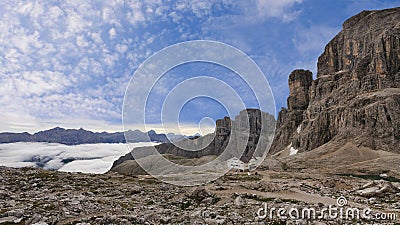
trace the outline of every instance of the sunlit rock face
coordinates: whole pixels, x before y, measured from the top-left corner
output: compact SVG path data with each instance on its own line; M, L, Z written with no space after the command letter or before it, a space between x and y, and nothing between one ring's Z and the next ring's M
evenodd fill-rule
M350 140L357 145L399 153L400 149L400 28L400 8L378 11L364 11L344 22L342 31L328 43L318 61L318 72L317 77L314 81L310 72L302 70L295 70L289 77L290 96L288 98L288 109L283 108L280 112L277 123L277 132L271 149L271 153L279 152L291 144L301 152L312 150L330 141Z

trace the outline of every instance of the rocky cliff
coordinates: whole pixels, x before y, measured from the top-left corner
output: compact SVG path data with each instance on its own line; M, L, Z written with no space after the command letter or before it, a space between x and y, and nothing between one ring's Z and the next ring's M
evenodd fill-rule
M400 8L379 11L364 11L344 22L342 31L331 40L318 60L318 73L314 81L310 71L298 70L293 71L289 77L290 96L287 101L288 109L283 108L279 113L277 125L277 132L270 153L276 153L291 147L302 152L313 150L329 142L348 140L358 146L367 147L371 149L400 153L400 20Z
M216 121L216 125L215 132L195 139L188 139L180 141L176 143L166 143L154 146L160 154L165 154L187 158L200 158L206 156L220 156L225 150L224 160L228 159L232 157L240 157L242 161L247 162L254 156L262 156L266 149L271 145L275 128L275 117L258 109L247 109L240 112L232 121L230 117L225 117ZM114 162L111 170L128 160L135 160L130 152ZM143 152L141 158L149 155L150 150L146 147L141 147L133 150ZM231 148L226 152L226 148Z

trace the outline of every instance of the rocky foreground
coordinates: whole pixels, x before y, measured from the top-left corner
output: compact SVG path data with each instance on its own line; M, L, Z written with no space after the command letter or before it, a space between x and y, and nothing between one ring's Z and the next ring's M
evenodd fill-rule
M311 173L277 172L266 170L250 175L246 173L230 173L203 187L180 187L162 183L148 176L129 177L112 173L101 175L56 172L30 168L19 169L0 167L0 175L2 182L0 186L0 224L7 224L341 224L394 224L399 221L394 219L400 212L399 180L382 175L377 181L375 177L356 177L341 175L315 174ZM320 218L318 213L324 208L337 207L339 196L348 203L342 204L343 212L349 207L356 207L361 211L368 208L372 210L370 218L332 218L326 213ZM272 207L289 209L294 208L300 210L300 217L278 220L277 211L272 211L272 218L269 214ZM316 210L316 218L301 217L301 213L303 208L312 208ZM387 219L375 219L375 214Z

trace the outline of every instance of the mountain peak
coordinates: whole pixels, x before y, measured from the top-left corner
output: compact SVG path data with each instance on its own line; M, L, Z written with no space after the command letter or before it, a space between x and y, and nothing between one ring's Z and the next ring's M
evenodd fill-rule
M301 152L311 151L327 143L342 141L350 141L356 145L376 149L395 152L400 152L400 87L400 8L371 11L364 11L346 21L343 26L343 30L330 41L325 48L324 53L318 58L318 74L316 80L312 80L312 72L301 70L294 70L289 77L290 94L288 98L288 110L284 109L279 113L277 133L270 153L276 153L289 147L297 149Z

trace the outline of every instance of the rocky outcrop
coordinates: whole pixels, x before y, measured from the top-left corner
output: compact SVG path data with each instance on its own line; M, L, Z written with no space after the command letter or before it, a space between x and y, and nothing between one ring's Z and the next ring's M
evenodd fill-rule
M390 182L383 180L379 180L381 181L373 181L369 183L364 185L361 189L356 191L356 194L366 197L375 197L381 195L387 194L388 192L391 193L398 193L399 191L400 190L396 187Z
M312 74L310 71L300 70L295 70L290 74L289 79L289 86L290 94L287 100L288 109L291 111L299 110L303 110L307 109L309 102L309 96L308 92L313 80L312 78Z
M271 147L272 153L274 153L279 149L283 149L288 145L289 141L296 132L295 132L300 125L303 120L303 113L305 109L307 109L309 102L309 89L311 85L312 81L312 74L310 71L300 70L295 70L290 74L289 79L289 86L290 94L287 100L288 109L282 108L278 115L277 126L276 137Z
M228 159L232 157L239 157L242 161L247 162L254 156L262 156L266 149L271 145L275 128L275 117L258 109L247 109L242 111L232 121L229 117L225 117L216 121L216 125L215 132L195 139L188 139L180 141L176 143L166 143L155 146L156 150L161 154L166 154L188 158L199 158L213 155L218 156L225 152L224 159ZM128 160L135 160L130 152L113 162L112 170L119 165ZM140 158L146 157L151 152L148 147L140 147L133 150L143 152ZM225 151L228 147L230 151Z
M342 140L350 140L359 146L369 147L373 149L400 153L400 21L400 8L379 11L364 11L344 22L342 31L327 45L323 54L319 57L317 79L313 80L310 72L299 70L294 71L289 78L290 95L288 99L288 109L282 109L279 114L277 126L277 133L270 152L276 153L290 146L302 152L312 150L328 142Z

